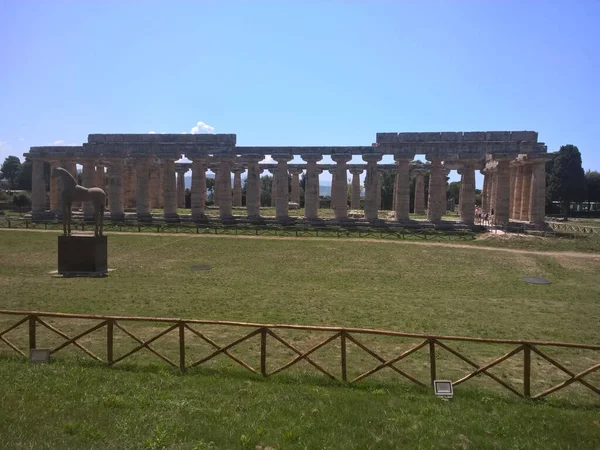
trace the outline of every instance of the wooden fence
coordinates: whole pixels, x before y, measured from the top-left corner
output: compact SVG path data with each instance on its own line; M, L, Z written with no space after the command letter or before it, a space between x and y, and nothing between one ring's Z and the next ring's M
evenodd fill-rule
M52 355L69 346L76 347L94 360L114 366L142 349L146 349L168 364L184 372L188 369L204 364L219 355L225 355L250 372L267 377L281 372L303 360L329 378L347 383L355 383L361 381L385 368L389 368L401 376L422 387L432 385L437 376L437 365L436 350L443 349L474 368L471 372L452 382L456 386L468 381L479 375L485 375L517 396L533 399L542 398L576 382L581 384L600 396L600 388L585 380L584 377L600 369L600 361L582 371L575 373L541 350L554 347L600 351L600 345L558 342L494 339L417 334L371 329L234 322L170 318L161 318L76 314L28 311L0 310L0 314L20 317L17 321L0 333L0 341L22 356L27 357L27 353L6 338L6 334L20 327L28 327L28 349L37 349L37 327L42 326L64 339L63 343L49 350ZM532 380L531 361L532 352L566 374L569 378L541 392L531 393ZM484 344L509 344L515 348L481 366L449 345L453 342L468 342ZM415 339L416 343L393 358L386 359L363 343L360 336L377 335ZM523 364L522 390L517 389L489 371L492 367L521 354ZM378 361L376 366L353 378L348 377L347 342L352 343ZM429 379L424 381L416 378L396 365L403 360L422 348L428 348ZM310 331L327 335L327 337L303 352L281 337L276 331L285 329ZM197 329L201 325L210 325L251 329L248 333L226 345L220 345ZM309 357L316 351L334 342L339 342L341 366L337 376ZM260 339L260 367L254 368L230 352L233 348L256 336ZM296 354L292 360L271 371L267 371L268 346L268 336ZM186 330L214 348L213 352L191 363L186 363ZM84 331L71 336L47 322L47 318L78 320L93 320L99 322ZM98 356L78 342L83 337L104 327L106 331L106 353L104 358ZM178 333L179 354L178 361L174 361L151 346L157 340L171 332ZM128 322L148 322L168 326L148 340L142 340L123 325ZM115 355L114 341L115 327L138 343L137 347L119 356Z

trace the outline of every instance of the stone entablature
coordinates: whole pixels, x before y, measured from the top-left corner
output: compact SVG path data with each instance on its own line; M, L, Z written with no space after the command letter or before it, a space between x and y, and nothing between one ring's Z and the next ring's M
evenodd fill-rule
M547 148L534 131L487 131L468 132L378 133L374 144L367 146L237 146L236 134L90 134L83 146L33 147L24 155L34 161L32 196L34 218L47 217L43 181L43 161L62 166L75 173L75 163L82 164L84 185L98 185L108 190L111 218L123 218L123 207L135 207L139 220L150 220L152 208L164 208L165 219L178 220L177 207L184 207L185 173L192 168L192 217L199 220L204 216L206 200L206 170L213 170L216 179L214 197L222 219L232 218L232 206L242 206L241 174L247 170L246 204L250 218L260 218L260 174L267 169L273 174L272 201L278 219L288 219L288 201L299 202L299 174L306 169L305 215L309 220L318 219L319 174L326 170L332 172L332 203L336 218L341 221L348 219L348 199L353 210L360 206L360 173L365 173L365 217L369 220L378 220L377 212L381 204L381 172L395 172L393 207L397 221L409 220L409 182L415 177L415 214L425 213L424 174L429 173L429 196L426 213L431 222L440 221L445 209L446 175L449 170L458 170L461 175L461 221L471 225L474 219L475 171L480 169L484 175L483 211L493 211L497 223L520 219L543 225L543 199L545 188L543 165L548 158ZM58 186L51 182L51 211L57 211ZM378 164L384 155L393 155L395 164ZM365 164L347 164L354 155L361 155ZM412 161L417 154L424 154L429 162L423 164ZM324 156L330 156L336 164L317 164ZM269 154L277 163L258 163ZM300 156L306 163L289 163L295 156ZM348 174L352 175L350 200L348 197ZM192 163L175 163L184 155ZM287 176L291 177L291 196L288 190Z

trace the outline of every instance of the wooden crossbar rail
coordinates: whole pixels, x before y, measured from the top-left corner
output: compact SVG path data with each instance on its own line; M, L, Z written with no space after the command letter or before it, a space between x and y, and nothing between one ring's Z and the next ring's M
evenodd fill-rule
M266 377L283 371L304 360L329 378L347 383L356 383L387 367L421 387L428 387L425 383L402 370L396 364L424 347L428 347L430 379L431 385L437 376L436 346L443 349L470 365L475 369L455 381L454 385L459 385L481 374L486 375L500 385L518 396L533 399L541 398L577 382L600 396L600 389L582 378L600 369L600 362L587 369L576 373L541 351L538 347L558 347L575 349L600 350L600 345L559 342L477 338L409 333L382 330L338 327L273 324L170 318L58 313L31 311L0 310L0 315L25 316L4 330L0 330L0 342L26 358L25 353L4 336L24 324L28 324L29 350L38 348L36 324L40 324L66 340L49 352L55 353L70 345L77 347L95 360L105 362L77 341L95 331L106 327L106 362L110 367L145 348L170 365L179 369L182 373L223 354L254 374ZM535 395L531 394L532 372L532 353L536 354L569 376L566 380ZM482 365L478 364L450 346L449 341L513 345L512 350ZM377 335L420 340L392 359L387 360L358 339L357 335ZM488 370L523 352L523 387L522 393ZM348 376L348 341L379 361L378 365L349 381ZM327 337L307 350L300 350L274 331L287 329L327 333ZM254 328L243 336L226 345L221 345L197 329L203 325ZM337 377L313 359L316 351L336 341L339 337L340 377ZM269 336L296 354L294 358L271 372L267 371L267 340ZM260 369L256 369L231 353L231 349L256 336L260 338ZM186 363L186 329L213 347L212 353L190 364ZM174 330L178 330L179 350L179 365L151 346L152 343ZM99 322L72 337L44 319L46 318L94 320ZM163 329L148 340L143 340L128 330L120 322L148 322L162 325ZM140 345L115 359L114 354L114 337L115 327Z
M291 324L271 324L244 322L173 318L162 318L135 316L80 314L15 310L8 310L0 309L0 314L63 318L126 321L139 321L163 323L177 323L184 322L188 324L216 325L260 328L306 330L340 332L364 334L372 334L430 340L478 342L480 343L530 345L564 347L592 350L600 350L600 344L587 344L552 341L526 340L481 338L471 337L422 334L363 328L323 326L295 325Z

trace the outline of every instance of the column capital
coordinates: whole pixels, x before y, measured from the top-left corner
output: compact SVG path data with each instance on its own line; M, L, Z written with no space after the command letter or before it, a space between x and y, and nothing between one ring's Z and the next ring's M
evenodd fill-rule
M304 161L309 162L315 162L315 163L322 160L322 155L318 154L302 154L301 157Z
M265 155L261 154L246 154L248 155L244 155L240 158L242 162L243 163L257 163L265 159Z
M289 173L293 175L298 175L302 173L304 169L296 167L289 167L288 170Z
M331 155L332 160L336 162L337 163L346 163L352 159L352 155L348 154L337 154L335 155Z
M349 172L354 175L355 174L359 175L362 174L363 170L362 168L352 168L348 170L350 171Z
M245 172L245 168L241 167L234 167L230 170L235 174L240 174L244 172Z
M276 161L277 163L281 163L285 162L286 163L292 160L293 159L293 155L291 154L275 154L271 155L272 159Z
M414 159L414 154L411 156L410 157L405 154L400 154L396 153L395 155L394 153L394 159L397 163L400 162L408 164Z
M366 162L369 163L373 163L373 162L377 163L377 162L381 161L383 154L369 154L367 155L362 155L362 159Z

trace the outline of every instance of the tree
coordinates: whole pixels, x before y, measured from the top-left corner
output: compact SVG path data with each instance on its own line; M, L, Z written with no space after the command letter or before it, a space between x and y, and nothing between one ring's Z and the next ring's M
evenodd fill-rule
M272 188L273 176L267 175L260 178L261 188L261 206L270 206L271 204Z
M188 209L192 208L191 207L191 192L189 188L186 188L184 192L184 207Z
M22 193L21 194L13 196L13 203L19 210L19 214L23 213L22 212L22 208L24 207L28 207L30 204L30 200L29 198L26 194Z
M21 163L19 158L15 156L8 156L4 161L0 169L1 174L0 179L4 178L8 181L11 189L14 189L21 169Z
M552 200L560 200L563 217L567 220L571 202L576 201L582 201L585 195L585 174L582 166L581 155L577 147L573 145L566 145L561 147L559 151L553 159L551 172L548 181L548 192Z
M588 211L591 211L591 202L600 202L600 172L596 171L590 171L588 170L585 174L586 190L586 194L588 205Z
M383 210L394 210L393 197L395 177L395 173L386 172L381 173L381 197L382 201L381 208Z
M208 178L207 176L206 180L206 184L208 192L209 190L209 195L212 203L214 203L214 197L215 179L213 178Z
M456 182L451 182L448 184L447 191L447 198L452 199L454 199L454 204L458 204L459 202L460 194L461 182L455 181Z
M17 188L20 190L32 191L32 169L33 165L31 160L26 159L21 165L21 168L18 175L17 182Z

